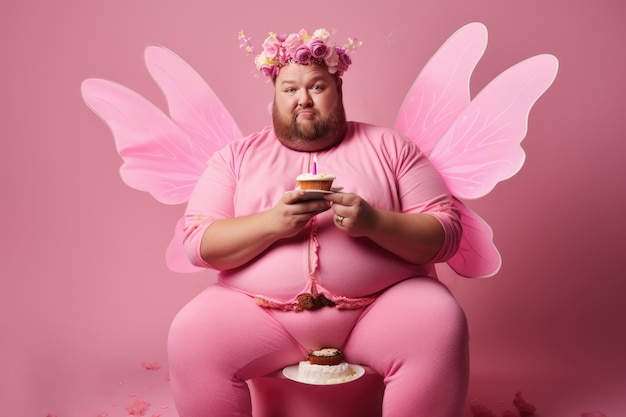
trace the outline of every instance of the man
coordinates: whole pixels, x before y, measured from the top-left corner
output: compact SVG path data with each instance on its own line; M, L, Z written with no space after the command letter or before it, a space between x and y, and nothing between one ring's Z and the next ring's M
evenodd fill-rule
M256 65L274 81L273 126L232 143L212 157L191 198L186 213L186 250L194 264L219 270L218 281L184 307L172 324L169 346L173 395L181 417L251 416L250 395L245 380L267 374L304 359L308 352L328 345L341 348L349 362L367 365L383 376L386 384L383 414L387 417L459 417L467 389L467 328L464 313L445 287L437 281L432 263L445 261L454 254L461 236L460 223L442 179L414 143L391 130L346 120L342 100L342 75L350 64L344 49L328 47L328 33L320 29L310 36L305 30L281 37L270 35ZM314 157L325 172L332 173L347 192L330 193L318 200L303 199L305 192L294 188L296 175L309 171Z

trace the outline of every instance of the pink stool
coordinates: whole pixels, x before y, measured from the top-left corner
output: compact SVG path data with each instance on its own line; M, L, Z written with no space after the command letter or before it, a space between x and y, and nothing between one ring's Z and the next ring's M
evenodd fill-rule
M286 378L280 371L268 376L255 379L248 381L251 391L254 417L380 417L382 413L382 401L384 389L383 378L370 369L365 367L366 373L360 378L347 384L327 385L311 385L299 383Z

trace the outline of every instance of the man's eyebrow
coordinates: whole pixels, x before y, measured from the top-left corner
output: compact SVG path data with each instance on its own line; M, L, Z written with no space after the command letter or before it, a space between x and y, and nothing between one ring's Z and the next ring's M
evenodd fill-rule
M317 76L307 80L306 84L313 84L317 83L321 81L325 81L325 77L323 76ZM288 85L297 84L297 81L293 79L284 79L278 84L281 85Z

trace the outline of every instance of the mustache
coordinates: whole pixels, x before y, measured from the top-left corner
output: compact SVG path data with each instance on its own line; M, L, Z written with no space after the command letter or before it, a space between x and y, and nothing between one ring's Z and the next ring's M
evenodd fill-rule
M297 109L293 112L294 118L298 116L299 114L304 112L312 114L316 116L319 116L319 112L316 110L312 108L299 108L301 109Z

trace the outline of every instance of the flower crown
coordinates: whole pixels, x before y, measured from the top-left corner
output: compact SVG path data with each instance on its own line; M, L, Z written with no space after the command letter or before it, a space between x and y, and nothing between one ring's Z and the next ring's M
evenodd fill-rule
M348 38L348 43L341 47L336 45L332 46L327 45L331 34L325 29L317 29L310 35L306 30L302 29L297 33L278 35L271 32L262 44L263 50L254 60L257 69L270 78L275 79L281 67L290 63L296 63L304 65L315 63L326 65L330 73L342 76L352 62L350 55L362 43L356 39ZM250 39L246 37L241 30L238 37L241 42L240 47L245 48L247 54L254 54L254 49L250 43Z

